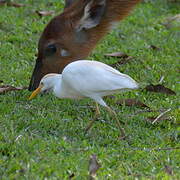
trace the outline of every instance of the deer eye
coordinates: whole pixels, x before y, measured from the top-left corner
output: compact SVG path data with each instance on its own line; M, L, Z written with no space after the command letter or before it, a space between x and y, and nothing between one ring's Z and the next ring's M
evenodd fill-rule
M45 51L45 55L48 56L50 56L54 54L55 52L56 54L57 49L55 45L53 44L51 44L47 46Z

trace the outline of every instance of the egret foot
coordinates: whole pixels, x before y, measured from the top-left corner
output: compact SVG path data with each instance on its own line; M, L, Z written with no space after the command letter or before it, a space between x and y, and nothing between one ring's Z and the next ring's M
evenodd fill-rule
M95 103L96 105L95 115L93 119L88 125L85 129L85 133L87 133L92 127L95 121L96 121L100 114L100 112L99 108L98 103Z
M115 117L117 124L121 134L120 139L125 139L126 138L124 129L121 127L121 124L115 111L113 111L110 107L106 106L107 111L113 116Z

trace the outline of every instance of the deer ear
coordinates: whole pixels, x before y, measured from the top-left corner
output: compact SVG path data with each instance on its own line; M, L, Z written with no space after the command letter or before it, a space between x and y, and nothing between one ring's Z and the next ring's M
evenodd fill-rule
M72 5L70 4L72 4L76 1L78 0L65 0L65 7L63 8L66 8L70 6Z
M77 31L81 31L83 29L90 29L98 25L100 22L104 14L106 5L106 0L91 0L85 7L83 10L83 14L76 27L77 29Z

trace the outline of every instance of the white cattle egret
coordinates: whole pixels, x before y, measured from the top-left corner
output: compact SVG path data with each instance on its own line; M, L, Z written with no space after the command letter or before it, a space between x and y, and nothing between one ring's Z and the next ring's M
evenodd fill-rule
M87 97L93 99L96 103L96 113L99 114L99 110L98 105L99 104L105 107L111 113L115 114L105 102L102 98L105 96L120 92L120 90L137 89L138 85L132 78L125 74L121 73L115 69L103 63L97 61L83 60L78 60L67 65L63 70L62 74L57 74L53 73L45 75L41 80L38 88L33 92L29 98L30 100L36 96L40 92L49 91L49 90L53 91L54 95L60 98L80 99ZM118 125L119 127L119 120Z

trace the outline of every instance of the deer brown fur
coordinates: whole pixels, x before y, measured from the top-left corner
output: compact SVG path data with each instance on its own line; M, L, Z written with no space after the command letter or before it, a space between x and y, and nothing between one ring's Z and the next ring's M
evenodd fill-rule
M98 42L110 31L113 24L123 19L140 0L66 0L65 8L63 12L59 15L53 18L46 27L43 32L39 41L38 50L38 56L34 70L29 87L29 90L34 90L38 85L40 81L43 76L49 73L61 73L65 66L71 62L77 60L86 58L91 52Z

